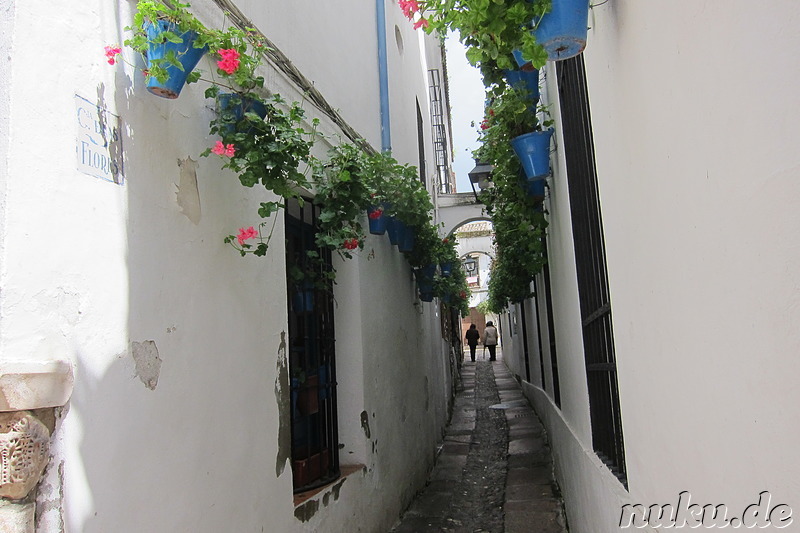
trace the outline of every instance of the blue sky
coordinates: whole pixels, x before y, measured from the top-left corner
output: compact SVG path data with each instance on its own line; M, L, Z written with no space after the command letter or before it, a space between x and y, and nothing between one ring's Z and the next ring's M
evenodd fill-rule
M471 66L466 59L463 45L458 40L451 32L446 40L446 52L449 83L449 90L452 112L453 142L455 157L453 166L456 174L456 184L458 192L468 192L472 190L469 183L468 173L474 166L474 162L471 156L471 151L477 147L477 126L483 118L483 105L485 93L480 74L477 68ZM470 126L471 121L475 123L475 127Z

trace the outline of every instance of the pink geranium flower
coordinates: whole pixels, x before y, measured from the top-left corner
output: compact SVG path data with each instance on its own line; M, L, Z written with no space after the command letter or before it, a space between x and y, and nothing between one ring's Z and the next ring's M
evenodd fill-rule
M399 0L399 4L405 16L411 20L412 20L415 13L419 11L420 7L417 0Z
M428 28L429 26L429 22L428 20L424 18L420 18L417 22L414 23L413 28L417 29L421 27Z
M239 59L240 55L238 51L234 49L222 49L218 51L218 53L222 59L217 62L218 68L228 74L233 74L238 68L240 64Z
M258 237L258 232L252 226L248 228L240 228L237 236L237 240L240 246L245 244L246 240Z
M121 48L109 46L105 46L104 48L107 59L110 65L114 65L116 62L116 55L121 54Z
M217 141L215 145L211 150L211 152L217 155L224 156L233 157L235 154L235 148L234 144L224 145L221 141Z

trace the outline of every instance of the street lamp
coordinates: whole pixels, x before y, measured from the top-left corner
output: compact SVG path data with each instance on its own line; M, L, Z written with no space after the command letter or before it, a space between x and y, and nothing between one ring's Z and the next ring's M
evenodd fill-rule
M478 194L475 188L476 184L481 191L488 186L491 173L494 168L491 164L481 162L476 159L475 161L476 165L468 174L470 181L471 187L477 202L478 200Z
M471 276L475 272L477 265L476 261L473 257L469 256L463 261L463 264L467 275Z

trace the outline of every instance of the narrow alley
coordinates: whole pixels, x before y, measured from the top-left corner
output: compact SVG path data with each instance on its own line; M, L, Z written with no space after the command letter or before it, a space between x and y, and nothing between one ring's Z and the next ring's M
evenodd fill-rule
M562 500L553 477L552 459L545 430L500 355L496 363L480 357L476 362L464 361L452 415L438 459L425 488L420 492L392 531L396 533L447 532L566 533L567 529Z

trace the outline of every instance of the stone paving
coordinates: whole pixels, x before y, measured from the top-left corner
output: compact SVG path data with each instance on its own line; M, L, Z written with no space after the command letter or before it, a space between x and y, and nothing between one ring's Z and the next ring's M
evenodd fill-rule
M446 532L453 533L567 533L566 521L557 487L552 475L552 460L544 428L498 353L498 361L479 360L473 363L468 360L462 366L462 383L455 400L452 417L439 455L426 487L420 492L392 531L396 533Z

